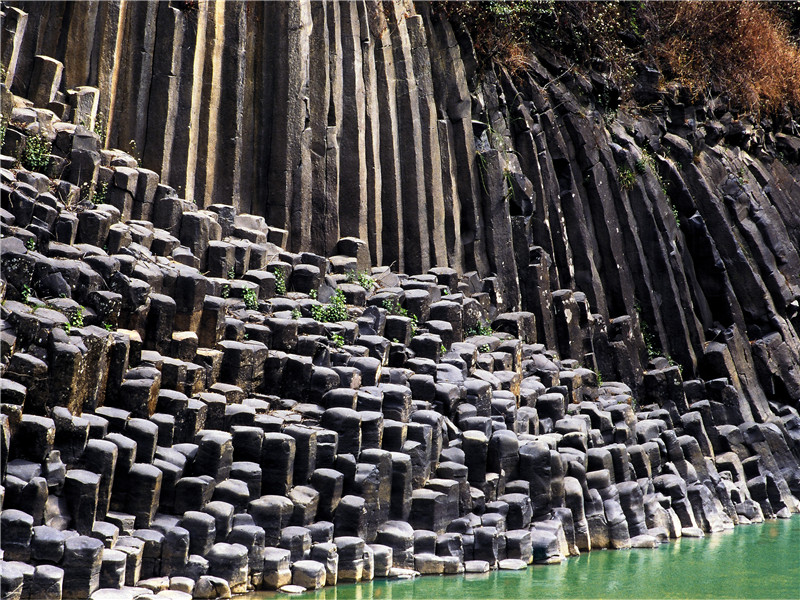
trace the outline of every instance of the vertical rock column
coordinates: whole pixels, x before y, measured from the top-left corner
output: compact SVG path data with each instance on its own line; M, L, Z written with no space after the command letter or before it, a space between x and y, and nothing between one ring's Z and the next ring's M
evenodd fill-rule
M571 279L570 274L574 279L570 284L586 294L591 306L606 318L608 314L600 278L596 264L594 249L596 245L591 236L570 162L570 157L561 130L560 124L548 101L546 111L539 115L546 138L557 186L557 203L562 213L561 224L569 249L572 261L568 264L570 273L563 275L559 273L562 286ZM557 97L553 101L557 103L563 98Z
M285 3L270 3L264 17L274 21L274 27L262 42L273 48L274 55L272 65L272 91L273 97L271 121L270 159L268 181L267 215L270 225L283 229L289 229L293 218L302 218L302 214L293 214L297 201L294 182L296 175L296 166L300 163L302 136L307 114L310 35L312 26L310 3L306 0Z
M690 279L695 276L690 270L688 274L683 260L677 260L675 246L682 252L683 237L677 228L672 225L672 212L666 210L668 203L658 181L646 173L642 181L625 195L620 194L618 203L626 207L618 209L622 231L629 227L629 232L621 237L626 245L625 258L630 266L637 297L644 299L641 303L644 313L652 312L652 307L659 308L654 314L654 321L663 351L683 365L695 367L697 359L693 348L702 348L704 341L703 328L696 315L704 313L704 309L697 306L697 298L692 298ZM640 234L643 230L657 233L654 240L660 243L645 243ZM666 211L670 216L664 217Z
M203 206L222 201L214 196L214 186L217 156L216 151L219 129L218 125L220 110L222 57L224 36L225 2L214 2L207 5L206 9L203 69L201 74L202 86L200 90L199 122L207 124L191 135L196 144L196 154L193 158L196 165L203 165L199 170L195 169L192 193L193 200L199 205ZM192 169L188 167L187 180Z
M246 24L245 3L240 1L219 3L215 10L220 10L224 5L224 43L222 49L219 80L219 95L220 109L212 118L217 131L216 146L210 146L209 151L215 155L214 183L212 190L206 189L206 203L217 202L229 203L237 207L240 196L240 184L242 177L242 166L245 158L243 154L243 114L245 106L244 92Z
M194 199L193 178L196 164L197 146L196 141L199 125L199 93L202 87L202 75L205 56L205 42L207 11L208 3L198 3L197 9L183 11L186 25L182 44L180 50L181 56L178 82L174 130L169 173L162 173L163 181L174 188L190 202Z
M119 72L115 97L113 115L109 114L108 133L108 146L131 150L131 139L135 143L138 151L142 150L145 144L149 105L156 31L156 22L159 4L155 3L132 2L127 5L125 25L119 35L124 37L125 51L119 55Z
M448 118L451 176L459 202L453 207L452 236L453 243L463 246L463 270L476 270L483 275L490 273L484 240L482 236L481 185L477 165L472 124L472 104L469 85L470 75L465 64L473 51L468 36L464 35L457 36L449 22L438 14L432 14L423 9L423 15L429 15L430 22L428 39L434 91L439 109L444 111ZM454 266L460 263L450 263Z
M150 96L156 101L149 103L147 114L147 128L144 147L142 149L144 166L161 174L162 181L170 181L171 160L179 102L181 80L182 48L186 26L186 18L182 11L173 7L168 3L160 3L156 23L157 33L155 43L152 80Z
M13 33L9 30L15 18L10 17L7 10L3 25L2 45L3 49L3 64L6 64L6 44L12 41L11 36L20 36L17 44L16 69L8 71L6 82L12 92L18 95L26 96L32 68L33 57L37 52L36 47L37 33L40 26L43 9L50 8L44 3L20 3L17 8L28 17L25 28L18 28Z
M404 271L405 267L403 226L402 191L400 176L400 140L398 136L397 85L391 34L387 23L383 27L374 48L376 70L380 144L380 170L382 179L381 210L385 223L390 224L383 232L381 243L383 262L388 264L395 263L398 271Z
M570 113L563 116L563 138L573 171L576 191L580 194L591 246L592 258L595 263L607 265L614 264L618 267L614 269L603 269L600 275L604 291L603 295L608 305L608 314L614 316L633 313L632 284L628 264L624 258L623 241L619 233L620 229L619 218L614 205L614 192L620 193L616 165L608 173L600 161L606 141L602 127L594 120ZM562 97L554 94L554 100L562 101Z
M66 32L63 54L63 61L67 65L64 77L65 88L69 89L89 84L92 76L92 56L97 35L98 11L102 3L97 0L77 3L66 9L64 15L66 22L61 25ZM52 26L52 22L48 20L47 25ZM97 65L96 58L93 65Z
M242 59L243 79L242 93L243 109L241 115L242 127L241 131L242 157L240 172L237 205L239 213L257 213L252 207L265 192L261 190L259 181L265 170L265 162L261 160L265 144L265 138L263 128L259 126L264 95L263 74L264 55L267 50L260 42L264 34L263 14L265 9L262 3L244 2L244 30L240 39L245 49ZM204 164L197 162L197 169L202 170ZM206 199L206 202L216 201L216 199Z
M2 36L0 36L0 59L6 68L6 74L5 78L2 82L10 89L15 79L18 60L22 43L27 25L28 15L20 9L13 7L6 7L3 21Z
M359 17L361 22L362 60L364 84L366 99L365 145L367 205L366 209L367 227L367 239L370 250L372 264L378 265L383 264L382 249L382 239L383 221L381 200L383 180L380 163L380 111L378 103L378 92L377 69L375 58L375 47L382 28L386 25L379 3L370 1L369 3L358 3Z
M340 56L337 52L337 39L329 34L334 25L334 2L327 1L311 3L312 30L309 43L309 108L311 133L310 150L311 172L311 217L310 222L311 250L322 255L329 255L338 237L338 225L335 218L338 196L338 142L329 125L331 111L336 112L331 104L337 60Z
M408 242L405 246L405 269L411 272L422 272L430 268L430 258L427 213L425 202L424 162L421 150L422 144L422 136L418 87L413 70L413 59L406 21L406 15L398 4L392 4L393 10L390 20L390 26L397 85L396 93L399 145L404 150L400 156L400 175L402 187L402 206L404 227L401 234Z
M339 198L340 232L343 237L350 236L362 239L367 239L367 181L365 140L366 118L366 104L361 45L362 32L358 16L357 3L347 2L340 4L343 89L342 119L339 139L341 175L339 189Z
M531 197L532 203L530 208L531 212L530 217L531 240L546 251L548 255L553 256L553 243L551 238L550 217L548 207L544 176L539 160L539 152L536 141L537 130L540 131L531 114L523 93L515 84L511 77L501 74L501 79L506 100L509 105L509 127L515 151L522 172L531 183L532 190Z
M548 236L552 242L552 265L550 269L551 289L556 289L574 286L574 264L565 229L566 225L559 200L559 183L549 146L548 137L541 120L537 119L533 137L540 170L544 195L534 208L534 244L542 245ZM544 92L530 78L525 89L530 96L537 116L551 108ZM545 220L547 233L541 231L538 236L535 227L537 221Z
M461 206L458 194L458 183L455 176L457 167L453 147L454 141L452 124L449 119L439 119L437 123L440 152L442 180L442 199L444 211L444 242L447 254L447 264L457 269L462 269L464 264L463 250L461 232Z
M512 246L512 230L509 209L509 191L506 184L503 158L497 150L491 149L480 153L484 186L483 202L485 219L486 246L489 252L491 270L496 273L500 288L497 298L499 309L501 305L503 310L518 310L520 302L520 291L516 263Z
M89 83L102 90L99 100L99 109L102 126L106 127L109 122L113 122L115 101L119 82L121 55L126 51L124 44L128 41L124 35L126 16L127 11L131 3L126 0L120 0L116 2L99 2L95 39L92 49L92 59L91 64L93 72Z
M411 47L412 63L418 89L421 141L421 149L424 171L424 181L430 249L431 266L448 266L444 235L445 215L442 181L442 164L437 116L432 77L431 60L427 45L426 34L422 18L419 14L405 19Z

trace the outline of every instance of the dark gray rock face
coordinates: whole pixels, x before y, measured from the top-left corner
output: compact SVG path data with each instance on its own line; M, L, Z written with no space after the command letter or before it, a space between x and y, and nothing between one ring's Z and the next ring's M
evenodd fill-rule
M655 105L651 116L600 115L581 73L568 72L552 57L513 79L500 69L477 75L470 39L431 5L297 1L292 3L56 3L16 2L3 8L3 113L11 116L0 158L0 393L0 475L4 598L122 597L133 586L208 599L294 584L310 589L383 577L515 569L604 548L649 548L684 535L696 536L800 512L800 181L796 131L683 104L651 85L658 74L645 72L634 95ZM47 174L16 168L9 144L37 132L53 143Z

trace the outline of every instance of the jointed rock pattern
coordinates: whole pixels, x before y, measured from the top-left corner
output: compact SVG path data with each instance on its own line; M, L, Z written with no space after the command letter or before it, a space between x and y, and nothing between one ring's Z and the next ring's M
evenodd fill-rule
M800 322L800 235L797 137L754 127L655 90L644 72L635 93L659 101L667 116L620 117L606 126L597 112L582 114L586 95L607 81L553 76L561 66L535 64L526 82L499 73L469 74L469 39L426 7L403 14L398 3L382 44L357 77L344 59L330 63L344 71L322 87L341 87L367 104L333 109L342 122L309 173L285 171L284 187L313 185L336 153L336 192L308 196L275 186L272 162L268 220L221 176L204 196L193 187L194 203L167 184L191 164L175 158L198 134L183 139L169 128L147 145L143 168L131 153L105 149L93 126L100 106L113 106L72 67L30 51L23 10L5 8L3 52L9 86L27 72L26 100L2 87L3 115L9 115L1 159L1 346L2 598L216 598L253 589L316 588L342 581L525 567L600 548L649 548L683 535L697 536L800 511ZM295 3L269 8L282 16L269 27L292 27L288 48L352 56L373 14L373 3ZM53 144L44 174L25 169L10 154L38 133ZM156 136L157 112L192 100L173 77L151 65L168 105L149 108L147 136ZM275 115L274 145L285 144L287 161L309 149L293 118ZM192 19L169 3L132 3L126 10L158 18L161 32L175 19ZM285 111L310 111L311 148L319 149L320 95L308 92L309 107L285 105ZM399 213L378 224L371 202L393 190ZM246 4L212 3L225 30ZM204 34L181 25L157 44L179 46L178 37ZM311 60L302 76L319 85L322 77ZM415 276L372 265L396 261ZM320 35L314 24L324 16L335 33ZM234 154L212 158L242 164L238 137ZM224 36L221 51L236 53L237 45ZM295 67L277 71L297 84ZM404 96L396 79L414 83ZM101 17L118 5L100 3ZM81 54L70 40L65 55Z

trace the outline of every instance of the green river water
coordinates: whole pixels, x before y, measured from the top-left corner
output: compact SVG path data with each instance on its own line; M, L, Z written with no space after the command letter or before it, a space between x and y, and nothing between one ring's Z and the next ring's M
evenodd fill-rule
M509 572L494 572L483 575L421 577L411 581L393 581L377 580L369 583L341 585L295 596L266 592L244 596L249 600L264 600L278 597L321 600L378 599L408 599L573 598L678 598L785 598L800 599L800 515L791 519L737 527L732 531L712 535L702 539L682 539L652 550L597 551L571 558L560 565L531 567L525 571Z

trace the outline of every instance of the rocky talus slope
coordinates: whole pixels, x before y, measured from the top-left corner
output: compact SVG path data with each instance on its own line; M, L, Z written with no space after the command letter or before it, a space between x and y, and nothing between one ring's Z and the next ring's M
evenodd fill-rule
M694 107L679 89L659 90L655 72L642 68L633 94L645 109L612 112L617 91L601 73L583 74L542 53L525 76L478 72L469 37L426 4L309 2L15 3L3 7L2 37L4 134L0 159L0 393L2 598L212 598L294 584L308 588L373 578L521 568L600 548L651 548L683 535L697 536L800 511L800 145L795 124L739 118L718 102Z

